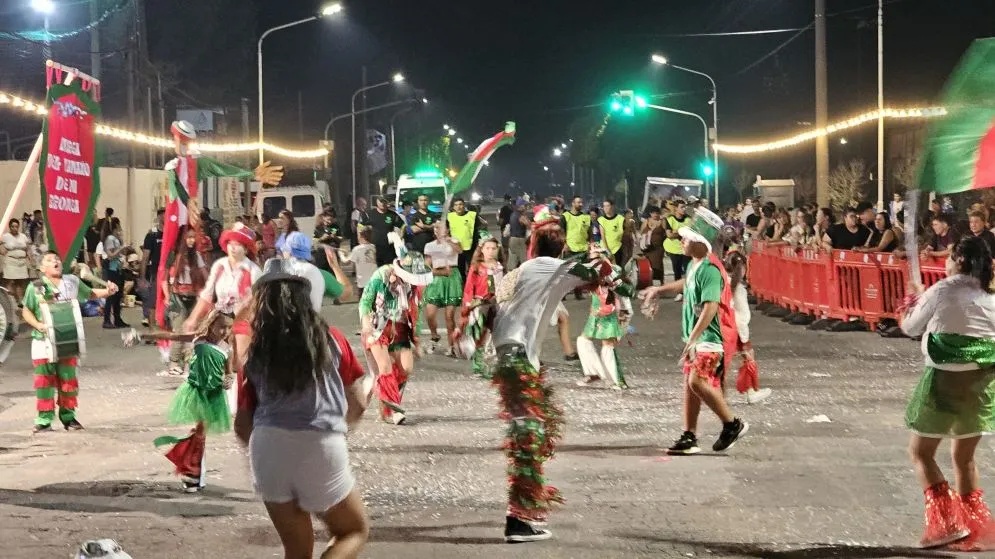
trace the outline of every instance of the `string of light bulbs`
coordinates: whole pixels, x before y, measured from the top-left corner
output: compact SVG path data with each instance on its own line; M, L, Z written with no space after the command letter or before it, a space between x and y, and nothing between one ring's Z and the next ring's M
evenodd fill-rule
M168 148L173 146L173 141L167 138L158 137L101 124L96 127L96 134L125 142L160 148ZM44 116L48 113L45 105L15 95L0 91L0 108L8 107L39 116ZM227 143L223 144L203 143L198 143L193 146L203 152L218 153L238 153L259 151L259 142L249 143ZM263 143L263 148L267 151L289 158L300 159L307 159L323 157L330 152L324 148L319 148L308 150L296 150L274 145L267 143Z
M729 144L717 143L713 144L713 148L720 153L733 154L754 154L778 150L796 146L802 143L849 129L871 122L877 121L879 114L877 109L834 123L824 128L817 128L789 137L769 142L756 144ZM897 109L887 108L883 110L883 116L887 119L933 118L946 115L948 111L943 107L926 107L924 108L915 108Z

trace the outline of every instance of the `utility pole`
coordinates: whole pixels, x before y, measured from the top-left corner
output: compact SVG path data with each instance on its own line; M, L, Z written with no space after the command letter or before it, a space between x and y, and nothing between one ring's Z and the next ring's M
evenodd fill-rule
M249 128L249 99L243 97L241 100L241 106L243 137L243 141L248 142L250 133ZM251 190L250 179L243 179L243 186L244 210L244 215L252 215ZM246 161L251 168L251 156L247 156Z
M367 158L366 155L367 123L365 111L367 107L367 95L365 89L362 94L362 109L364 112L361 117L361 126L358 143L363 148L357 152L360 158L359 165L359 178L361 181L361 186L360 191L364 197L369 198L369 184L366 169ZM367 69L365 65L362 68L362 84L363 88L367 88Z
M884 62L883 5L883 0L878 0L878 19L877 23L878 37L878 141L877 163L878 183L878 196L877 207L878 211L886 211L884 202L885 170L884 97L883 66Z
M99 25L94 25L90 31L91 68L90 69L91 76L99 80L101 76L100 41ZM90 21L96 21L100 15L99 0L90 0Z
M153 127L154 129L152 106L152 94L151 87L147 86L146 104L147 106L147 115L146 132L150 138L154 136ZM148 150L148 168L152 169L156 167L154 150L150 147Z
M828 93L826 31L825 0L815 0L815 63L816 71L815 78L816 100L816 128L822 130L826 128L828 121ZM829 140L827 134L816 137L816 179L817 201L820 206L828 206L829 200L828 184L829 172Z

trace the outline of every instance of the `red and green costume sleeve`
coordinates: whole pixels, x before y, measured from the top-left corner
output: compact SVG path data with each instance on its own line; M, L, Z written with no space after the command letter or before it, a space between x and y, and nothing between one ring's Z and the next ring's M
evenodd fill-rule
M165 328L165 317L166 303L162 285L168 278L167 263L177 244L181 228L189 223L187 212L187 205L190 199L197 199L200 180L216 177L230 177L242 179L254 179L254 171L223 163L208 157L192 154L177 157L167 165L169 189L169 194L164 223L163 242L157 277L156 321L160 327Z

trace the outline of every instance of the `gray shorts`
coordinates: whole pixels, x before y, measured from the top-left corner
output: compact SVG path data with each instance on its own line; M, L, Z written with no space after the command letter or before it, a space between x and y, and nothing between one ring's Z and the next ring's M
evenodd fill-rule
M295 501L302 510L312 513L322 513L344 500L356 485L349 463L346 441L343 433L316 431L293 431L274 427L260 426L253 429L249 444L249 451L254 487L264 502L283 503Z

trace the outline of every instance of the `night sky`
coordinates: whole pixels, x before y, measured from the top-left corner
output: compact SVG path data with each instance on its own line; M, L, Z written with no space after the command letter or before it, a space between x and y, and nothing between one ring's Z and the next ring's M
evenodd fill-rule
M266 43L267 68L278 66L266 103L287 109L281 133L288 142L297 139L296 89L303 89L306 114L323 117L306 120L306 136L320 136L325 114L347 112L350 94L360 85L361 65L367 64L370 83L384 80L396 69L402 70L414 86L424 89L431 102L428 113L416 118L399 117L397 122L429 129L450 122L475 143L498 130L505 120L518 121L520 143L494 157L505 174L525 181L540 180L538 159L548 160L551 147L564 140L569 122L586 112L604 112L606 96L613 90L627 87L648 93L673 94L662 103L707 115L708 84L703 78L650 65L649 53L662 52L676 63L711 74L719 83L720 133L723 141L792 133L814 120L814 33L810 28L761 63L748 68L797 33L739 37L682 37L677 35L804 27L814 19L812 0L674 0L597 2L582 0L455 2L451 0L386 0L374 2L346 2L346 15L337 22L324 21L273 35ZM885 4L885 86L888 105L928 103L935 99L947 75L972 38L995 35L990 0L890 0ZM871 0L828 0L830 119L864 111L876 105L876 3ZM692 119L655 113L629 131L661 144L658 172L685 168L701 149L701 125ZM308 13L307 5L293 12L285 2L265 1L260 12L260 30ZM859 136L847 149L865 151L841 156L864 155L872 161L874 143ZM815 158L800 150L800 164ZM384 87L373 103L392 91Z
M298 91L303 99L303 146L315 146L330 115L348 113L351 93L361 86L361 66L368 68L368 83L382 82L399 69L409 78L405 88L383 87L370 94L369 103L378 104L422 89L431 102L425 109L396 117L402 172L416 165L415 139L440 135L443 122L451 124L474 146L512 119L518 123L519 143L498 153L479 181L501 193L511 179L530 190L546 180L540 166L548 163L561 181L566 167L550 157L553 146L566 141L572 121L605 114L607 94L620 88L667 96L659 103L709 116L707 80L648 62L651 52L664 53L675 63L711 74L718 81L720 138L724 143L798 133L814 121L814 31L747 36L691 37L685 35L806 27L813 21L813 0L658 0L598 2L587 0L509 0L502 2L438 0L345 0L345 14L273 33L264 43L267 139L283 145L301 146L297 107ZM223 75L196 68L196 75L166 88L167 105L190 104L196 84L227 85L231 92L221 103L237 111L239 97L249 97L255 126L255 36L268 28L311 15L323 4L320 0L147 0L150 54L155 64L168 64L180 41L197 62L222 63L232 69ZM885 82L888 106L934 103L947 75L972 39L995 35L992 0L885 0ZM830 120L869 110L876 105L876 2L872 0L828 0ZM694 176L703 141L700 124L689 118L654 112L627 122L613 121L607 132L617 151L632 160L631 176L662 175ZM176 16L177 6L225 3L247 11L220 17L222 23L248 18L243 56L236 63L193 21ZM41 99L40 44L0 38L0 88ZM815 165L812 145L770 155L725 159L720 168L726 180L741 170L770 175L810 172ZM0 0L0 31L39 28L39 17L28 8L29 0ZM874 126L852 133L847 147L832 143L833 162L857 156L874 162ZM109 121L123 124L124 92L121 72L107 78L104 109ZM88 40L85 35L53 46L58 60L88 67ZM89 20L85 5L75 0L57 0L64 5L53 29L76 28ZM11 112L0 113L0 128L30 139L38 125ZM107 43L104 57L106 69L122 68L122 49ZM333 131L342 159L347 160L348 124ZM391 111L372 115L367 126L386 132ZM106 26L123 28L124 12Z

